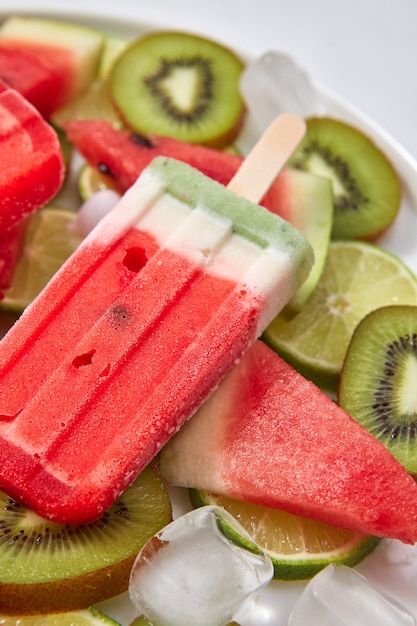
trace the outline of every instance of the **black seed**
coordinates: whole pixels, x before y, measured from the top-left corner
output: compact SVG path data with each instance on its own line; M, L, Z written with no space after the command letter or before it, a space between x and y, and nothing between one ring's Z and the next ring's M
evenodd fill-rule
M122 305L114 305L110 310L110 323L112 327L117 329L125 327L130 320L131 316L130 310L126 307Z
M175 120L181 123L190 124L207 112L210 107L213 100L213 80L214 80L211 60L198 55L191 57L178 57L169 61L162 59L155 73L143 79L143 83L149 90L158 106ZM168 92L163 87L163 82L175 68L194 68L196 72L199 72L200 80L199 92L195 102L193 104L192 109L188 111L178 108L169 96Z
M114 175L108 166L104 163L99 163L97 167L97 168L99 171L101 173L107 176L115 178L114 177Z
M148 138L145 136L138 133L131 133L129 136L130 141L136 145L142 146L150 149L155 148L155 144Z

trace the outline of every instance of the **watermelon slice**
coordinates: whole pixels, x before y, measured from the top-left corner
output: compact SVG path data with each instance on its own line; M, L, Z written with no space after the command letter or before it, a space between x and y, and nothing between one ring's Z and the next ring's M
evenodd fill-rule
M96 30L69 23L39 18L12 16L3 23L0 29L0 75L5 82L18 91L37 108L44 117L49 118L53 112L87 88L97 75L104 38L103 34Z
M285 510L294 514L317 519L332 525L377 536L394 538L413 544L417 539L417 484L385 447L309 381L305 379L262 342L258 340L227 376L216 391L191 420L187 422L161 452L161 472L167 483L185 487L194 487L236 499Z
M227 185L242 163L243 157L239 155L184 142L169 137L153 136L146 137L123 130L115 129L110 122L103 120L76 120L63 124L69 140L89 163L108 178L118 191L125 192L135 181L144 168L157 156L167 156L187 163L223 185ZM315 264L307 280L290 303L293 308L299 309L313 291L321 275L327 253L331 232L333 217L333 199L331 182L327 179L296 170L285 169L278 177L261 203L271 211L287 220L305 235L314 250Z
M40 115L37 110L16 91L8 87L4 82L0 81L0 199L0 235L19 222L27 215L38 209L53 197L62 186L65 170L60 142L55 131Z

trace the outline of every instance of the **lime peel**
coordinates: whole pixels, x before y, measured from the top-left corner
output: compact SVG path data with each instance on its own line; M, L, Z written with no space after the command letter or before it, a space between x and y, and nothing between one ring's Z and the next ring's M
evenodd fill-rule
M212 504L222 507L234 516L248 532L256 543L270 558L274 567L274 578L282 580L300 580L310 578L330 563L342 563L353 567L373 551L381 538L354 531L337 528L316 520L304 518L283 511L215 495L203 490L189 489L192 506L196 507ZM247 548L247 539L239 533L237 529L232 527L222 529L232 541ZM302 549L294 549L294 543L301 545ZM328 549L319 549L322 544L327 544Z
M289 319L282 314L278 315L264 332L263 339L287 361L301 373L322 388L336 392L343 362L350 340L357 325L368 313L380 307L395 304L417 305L417 278L399 257L374 244L360 241L336 241L330 243L328 257L321 278L314 292L299 313Z

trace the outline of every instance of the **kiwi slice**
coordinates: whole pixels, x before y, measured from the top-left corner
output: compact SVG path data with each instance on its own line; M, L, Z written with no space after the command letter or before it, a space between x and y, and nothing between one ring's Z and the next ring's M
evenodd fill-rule
M374 240L390 225L396 216L400 207L402 192L398 175L387 158L368 136L349 124L327 117L315 117L307 120L307 129L305 137L291 159L289 166L330 178L332 182L334 201L334 216L332 232L332 239L361 239Z
M172 520L171 505L165 485L153 469L147 467L108 511L98 521L85 525L63 525L45 520L0 492L0 605L2 614L15 615L30 615L78 610L127 591L130 572L137 553L152 536Z
M359 422L373 435L378 438L406 469L410 474L417 474L417 306L393 305L377 309L366 316L358 325L351 339L343 367L339 391L339 403L353 418Z
M186 142L203 144L219 148L225 147L232 143L240 129L244 114L244 104L238 88L239 79L243 68L243 62L234 52L209 39L182 32L160 31L147 34L134 41L119 55L112 68L109 78L110 96L124 121L134 131L145 135L150 133L173 137Z

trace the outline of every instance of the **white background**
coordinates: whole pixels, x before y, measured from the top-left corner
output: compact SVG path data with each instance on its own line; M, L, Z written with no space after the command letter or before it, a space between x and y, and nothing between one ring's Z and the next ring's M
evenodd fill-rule
M58 10L69 9L80 12L99 11L103 16L130 17L167 26L200 31L253 54L259 54L269 49L288 51L316 79L350 101L370 116L417 158L417 0L163 0L96 0L44 1L40 0L4 2L0 0L0 10L17 11L20 7L37 9L43 7Z

